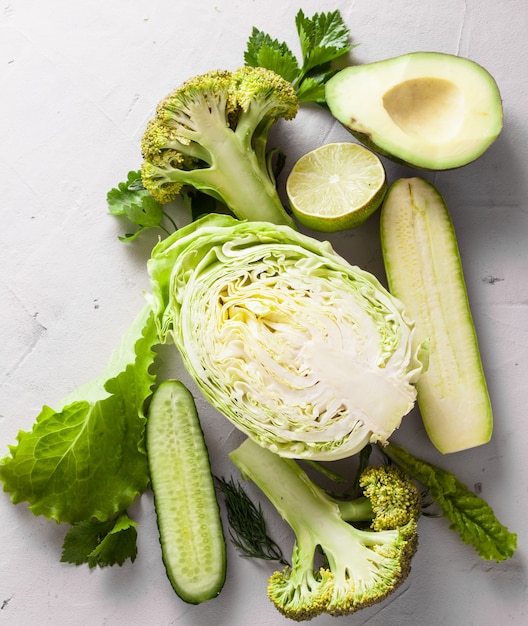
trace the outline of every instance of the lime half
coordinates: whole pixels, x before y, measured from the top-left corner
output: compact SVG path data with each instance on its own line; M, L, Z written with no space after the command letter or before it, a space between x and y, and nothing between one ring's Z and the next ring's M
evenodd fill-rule
M300 223L314 230L326 232L333 232L357 227L365 221L381 204L387 190L386 175L383 165L377 155L364 146L350 142L325 144L307 153L296 162L287 179L286 190L292 211Z

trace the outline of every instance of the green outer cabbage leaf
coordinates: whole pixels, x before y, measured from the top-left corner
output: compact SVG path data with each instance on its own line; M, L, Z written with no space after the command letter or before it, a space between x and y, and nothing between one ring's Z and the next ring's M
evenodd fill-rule
M371 274L351 265L333 251L329 243L317 241L292 229L263 222L242 222L225 215L209 215L174 233L155 247L148 265L152 286L152 301L161 342L172 338L180 351L185 366L208 401L252 439L282 456L322 460L339 459L356 453L369 442L386 441L415 403L415 384L423 366L412 350L413 323L406 318L402 305Z
M159 343L151 308L146 305L126 333L101 376L77 389L54 408L44 406L30 432L20 431L17 436L18 444L10 447L10 455L0 461L0 478L13 503L28 502L31 512L61 522L74 523L94 519L105 521L127 508L139 494L145 491L148 485L149 477L144 441L145 418L143 408L155 381L149 370L155 356L152 348Z

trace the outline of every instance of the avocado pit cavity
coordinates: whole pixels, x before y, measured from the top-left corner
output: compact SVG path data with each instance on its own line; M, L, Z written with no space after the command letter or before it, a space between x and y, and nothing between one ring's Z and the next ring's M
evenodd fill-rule
M408 135L414 135L432 143L445 143L452 139L460 130L464 117L465 102L463 93L456 84L448 80L432 77L425 77L416 79L407 80L392 87L383 95L383 106L395 125Z

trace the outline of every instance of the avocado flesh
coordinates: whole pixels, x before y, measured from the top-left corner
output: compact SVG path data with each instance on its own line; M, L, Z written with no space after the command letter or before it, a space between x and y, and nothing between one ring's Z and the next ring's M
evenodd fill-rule
M465 58L437 52L416 52L369 64L347 67L336 74L326 84L326 102L333 116L340 122L363 144L392 160L427 170L441 170L457 168L473 161L483 154L501 133L503 117L501 96L493 77L481 66Z

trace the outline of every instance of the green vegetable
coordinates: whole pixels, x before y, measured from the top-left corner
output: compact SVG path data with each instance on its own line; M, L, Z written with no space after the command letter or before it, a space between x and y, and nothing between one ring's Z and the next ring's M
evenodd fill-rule
M226 480L218 477L217 482L219 489L223 493L228 516L229 530L232 542L242 555L247 557L275 561L287 565L279 545L268 535L266 523L261 505L256 506L239 483L235 483L234 479Z
M294 460L282 458L248 439L229 455L243 476L255 482L294 531L296 540L292 556L292 565L274 573L269 580L268 595L278 610L287 617L298 621L311 619L322 613L328 613L334 616L347 615L383 600L406 579L417 544L417 521L421 513L421 497L412 480L398 468L389 466L371 467L363 472L360 483L365 498L370 503L367 507L362 503L351 517L372 520L370 528L366 529L345 521L349 516L340 512L340 504L315 485ZM319 548L323 552L326 563L319 567L316 563L316 553Z
M127 233L123 236L119 236L119 240L125 242L132 242L146 231L152 229L160 230L167 235L178 229L177 220L182 208L186 208L186 215L182 216L187 221L197 219L202 215L213 212L221 212L219 203L212 197L189 187L182 189L180 193L183 205L164 205L155 200L145 188L142 181L141 170L128 172L126 181L121 182L107 193L107 205L111 216L124 217L137 228L134 232ZM275 163L275 171L283 161L278 154Z
M163 205L156 201L144 187L142 181L140 171L130 171L127 176L127 180L118 184L116 188L111 189L107 194L107 202L110 214L116 216L125 216L133 223L140 227L134 232L119 238L123 241L131 241L137 238L144 231L151 228L158 228L169 233L163 224L164 218L170 221L174 231L176 226L172 219L165 211Z
M457 532L466 544L472 545L481 558L488 560L502 561L511 557L517 549L517 535L509 531L496 517L492 509L483 499L472 492L453 474L414 456L403 447L390 442L383 450L390 459L427 488L431 498L440 505L443 514L450 522L450 528Z
M274 72L260 68L243 67L235 71L213 71L191 78L160 102L155 116L148 124L142 140L143 163L142 176L144 187L158 202L165 204L178 196L185 184L212 196L226 205L238 218L267 220L278 223L293 224L279 197L267 148L268 133L273 124L280 118L291 119L297 114L298 100L290 84Z
M225 215L209 215L175 233L155 246L148 267L151 278L153 303L161 341L173 339L187 368L206 398L241 430L262 445L285 456L323 460L341 458L356 453L369 441L386 441L416 400L414 383L422 368L411 347L413 331L400 303L387 292L373 275L350 265L333 251L329 244L307 237L288 227L259 222L242 222Z
M316 13L310 18L306 16L303 11L299 9L295 21L302 55L300 63L285 42L280 42L257 28L253 28L244 57L246 66L263 67L278 73L294 87L297 97L301 103L313 102L325 104L325 84L335 73L332 63L346 55L354 46L349 43L349 32L338 10L324 13Z
M459 451L489 442L492 432L492 411L470 309L456 237L448 209L436 188L430 183L420 178L396 180L389 190L381 210L381 241L390 291L404 303L407 312L416 324L415 344L429 341L429 365L417 383L418 402L425 427L432 442L443 454Z
M268 129L280 118L291 119L296 115L299 104L313 102L324 104L325 83L337 71L332 64L355 47L349 44L349 33L338 11L319 13L307 18L301 9L295 19L302 55L301 65L287 45L254 27L248 41L244 59L246 67L234 72L211 72L188 80L160 103L155 117L150 123L142 143L145 158L143 168L144 185L141 172L130 171L126 179L108 192L107 201L110 215L127 217L137 228L119 239L132 242L145 231L154 228L167 232L177 229L166 204L180 195L194 219L205 213L225 212L225 205L239 217L246 219L261 219L293 225L293 221L284 210L276 189L276 178L284 166L285 154L278 148L267 150Z
M99 567L104 567L117 564L121 565L127 560L135 561L137 554L137 547L136 543L137 535L137 523L130 519L127 514L123 513L110 520L103 522L92 520L87 520L74 524L66 536L64 541L61 561L72 563L76 565L87 564L90 568Z
M437 52L415 52L371 63L346 67L330 79L325 86L327 103L331 113L360 141L372 149L396 161L421 169L442 170L460 167L475 160L484 153L497 138L502 130L503 116L501 96L494 78L480 65L463 57Z
M149 370L154 361L153 346L172 337L205 397L250 437L231 457L244 474L255 481L293 528L297 538L291 565L271 577L268 594L279 610L292 619L308 619L321 613L343 615L382 600L406 578L416 546L420 499L409 474L425 485L455 530L486 559L502 560L514 554L517 537L498 522L491 509L451 474L415 458L387 440L414 402L427 338L418 335L400 300L387 292L373 276L345 262L328 245L296 233L277 193L276 174L285 157L280 150L268 150L268 133L278 119L293 119L301 102L326 104L325 84L336 72L334 64L350 51L349 34L338 11L306 17L301 10L295 19L303 56L300 64L287 45L254 28L245 55L246 67L233 71L213 71L190 79L161 102L143 137L144 166L107 194L109 213L128 218L138 229L120 238L128 242L152 227L168 234L177 227L166 204L179 194L192 216L229 210L243 222L223 214L203 218L157 244L149 264L153 293L100 377L72 393L54 409L44 406L31 432L20 432L8 456L0 461L0 480L14 503L27 502L32 513L72 525L63 544L62 561L99 568L136 559L136 523L128 515L128 507L148 486L150 478L144 439L147 422L143 411L156 380ZM225 578L225 547L206 449L192 396L176 381L160 385L152 402L147 443L164 560L174 589L188 602L201 602L219 593ZM222 484L235 544L247 555L284 562L279 546L267 536L262 513L233 483ZM364 493L352 501L331 497L312 482L291 457L303 457L312 467L316 459L336 459L361 451L355 485ZM368 468L370 443L378 442L397 466ZM188 496L202 494L209 521L203 527L191 516L198 502ZM171 421L174 405L187 426ZM174 519L171 514L187 502L187 508ZM318 467L328 477L337 478L330 469ZM181 463L191 472L182 481ZM316 562L317 551L323 551L323 564Z
M197 604L216 597L223 587L226 573L225 543L208 453L192 395L181 382L173 380L168 380L161 383L154 393L149 410L147 426L147 450L163 558L168 577L176 593L185 601L192 604Z
M126 509L147 487L149 478L143 440L145 425L143 407L150 395L155 378L148 371L154 360L153 347L159 342L148 306L130 329L105 371L97 380L77 390L56 408L44 407L30 432L19 432L17 444L10 447L10 455L0 462L0 480L14 503L28 502L33 513L73 525L64 545L63 560L102 566L135 557L135 523L126 515ZM182 152L164 151L169 160L184 161L185 178L170 186L172 192L181 184L180 192L193 218L205 212L224 210L217 202L237 205L243 217L292 222L279 200L275 186L275 175L285 156L278 150L267 151L267 134L276 119L293 117L297 111L298 99L292 86L274 73L247 67L235 72L212 72L202 79L192 79L175 95L164 100L173 104L183 97L181 112L194 111L193 123L201 122L200 133L192 131L187 123L177 124L177 143ZM126 217L137 229L120 238L129 242L148 229L174 230L175 223L165 202L170 198L164 192L159 202L144 184L141 172L130 171L126 180L107 193L108 209L112 215ZM326 47L332 28L338 28L337 15L321 14L305 24L307 46ZM156 142L173 124L176 113L160 110L156 120L151 123L144 144L153 161L160 161L162 149ZM229 138L224 146L220 138ZM229 95L224 89L229 84Z
M73 392L53 409L45 405L30 432L19 431L16 446L10 446L10 455L0 461L0 478L13 503L28 502L30 510L35 514L73 525L83 522L110 522L108 530L115 528L115 518L124 513L138 495L147 489L149 478L144 444L145 418L142 407L150 395L154 379L148 370L154 359L153 347L158 340L150 306L145 306L123 338L101 376ZM112 563L112 554L106 554L104 564ZM115 562L121 561L122 555L117 554ZM130 558L136 553L130 550ZM75 525L70 532L76 533ZM88 552L86 562L90 561Z

